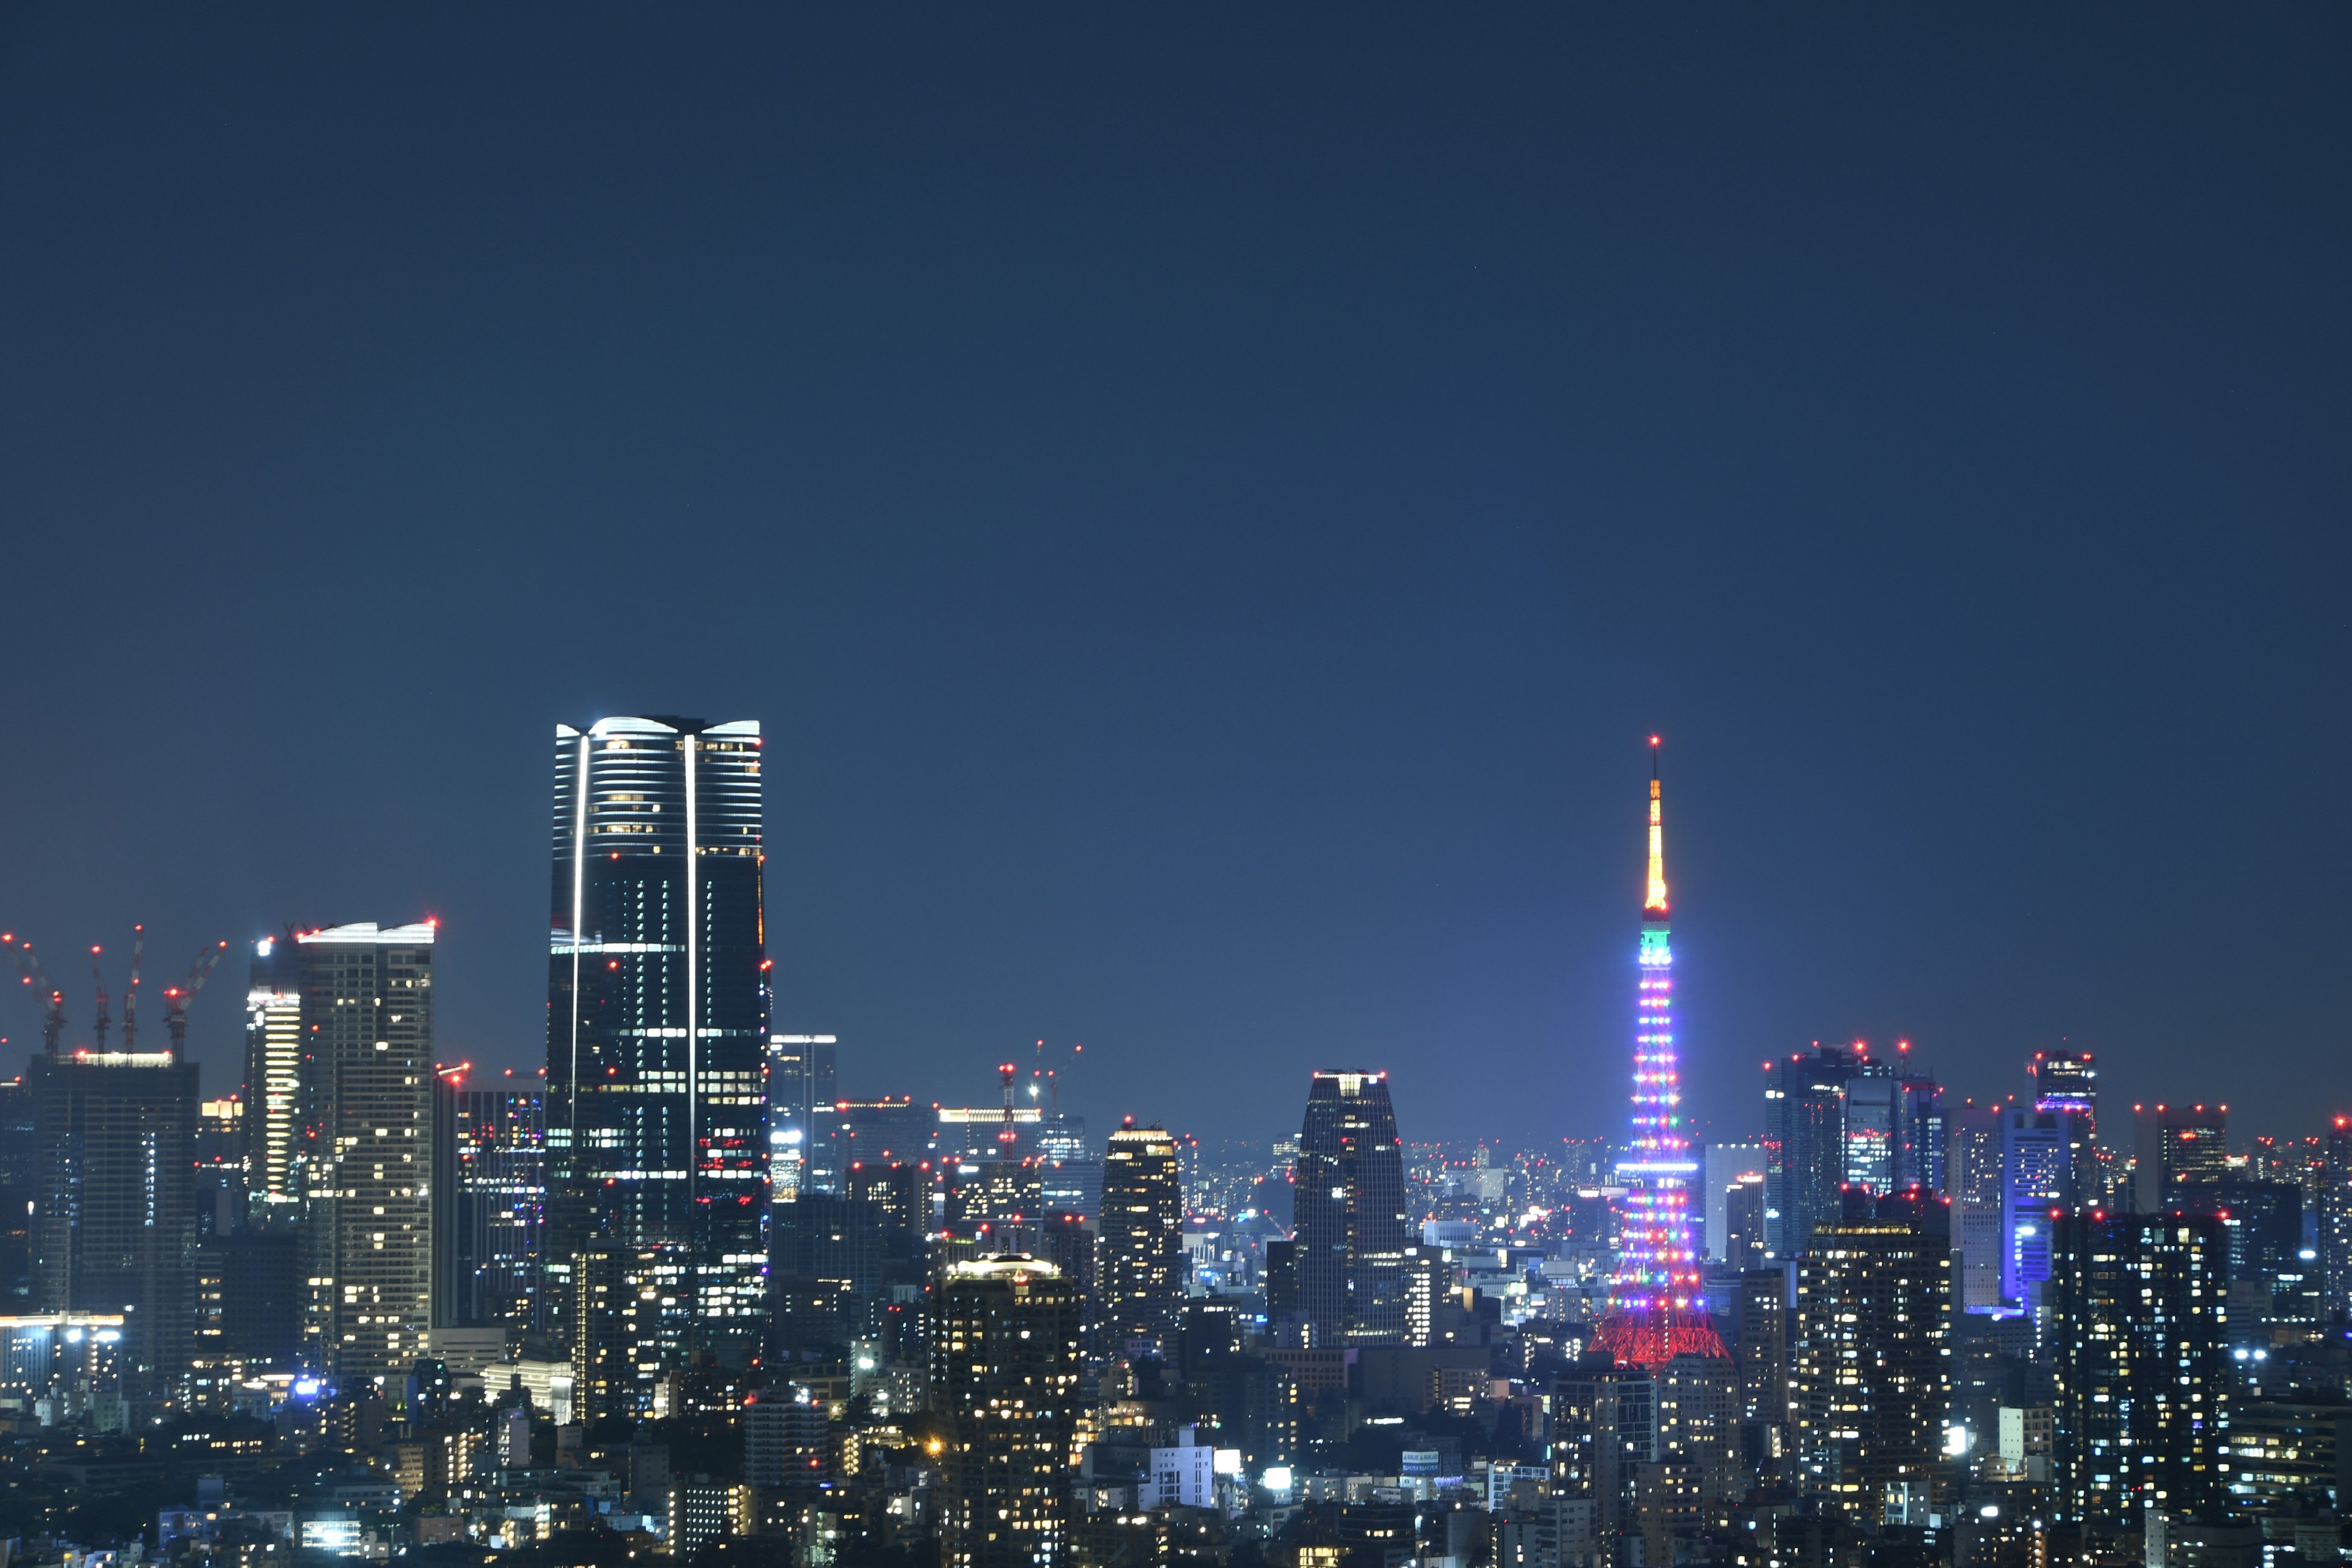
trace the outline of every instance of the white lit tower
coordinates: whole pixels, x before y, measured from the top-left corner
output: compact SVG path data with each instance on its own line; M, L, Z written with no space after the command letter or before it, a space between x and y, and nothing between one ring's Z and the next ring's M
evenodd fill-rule
M1692 1195L1701 1172L1680 1109L1678 1058L1674 1034L1667 889L1663 868L1662 807L1656 753L1659 741L1652 737L1654 771L1649 805L1647 883L1638 951L1639 977L1632 1134L1615 1176L1625 1192L1619 1263L1595 1342L1622 1363L1657 1369L1679 1356L1728 1358L1702 1297L1699 1254L1693 1237Z

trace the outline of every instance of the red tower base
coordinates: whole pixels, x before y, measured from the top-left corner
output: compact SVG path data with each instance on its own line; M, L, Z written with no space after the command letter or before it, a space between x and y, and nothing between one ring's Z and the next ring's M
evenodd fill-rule
M1660 1312L1627 1312L1609 1314L1599 1322L1592 1347L1608 1351L1622 1363L1654 1370L1680 1356L1727 1358L1728 1352L1709 1318L1671 1310Z

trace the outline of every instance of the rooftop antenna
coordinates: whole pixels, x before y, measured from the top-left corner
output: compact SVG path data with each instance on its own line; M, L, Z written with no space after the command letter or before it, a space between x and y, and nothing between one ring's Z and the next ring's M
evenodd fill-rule
M1003 1117L998 1137L1001 1153L1008 1159L1013 1156L1018 1137L1016 1122L1014 1083L1016 1068L1008 1061L1001 1066L1003 1095Z

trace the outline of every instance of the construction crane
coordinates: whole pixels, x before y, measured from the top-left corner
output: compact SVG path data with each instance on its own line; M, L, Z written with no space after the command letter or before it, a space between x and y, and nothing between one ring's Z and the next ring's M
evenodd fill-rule
M51 1057L57 1054L65 1026L65 994L49 982L28 940L18 944L12 933L0 932L0 945L5 945L16 957L26 984L33 986L44 1007L44 1052Z
M122 1027L122 1048L125 1053L134 1051L137 1029L137 1005L144 943L143 924L136 924L134 928L134 943L128 986L124 995Z
M175 1059L184 1057L187 1023L186 1011L188 1004L200 990L229 946L226 940L198 956L181 985L168 987L164 993L166 1013L165 1021L171 1042L171 1049Z
M95 1016L93 1027L94 1050L102 1054L107 1049L107 1037L110 1026L110 1005L109 995L105 989L100 964L101 946L94 944L91 948L91 971L95 998Z
M1014 1083L1016 1069L1013 1063L1004 1063L1000 1068L1003 1090L1003 1118L998 1138L1002 1157L1012 1158L1018 1138L1016 1121Z

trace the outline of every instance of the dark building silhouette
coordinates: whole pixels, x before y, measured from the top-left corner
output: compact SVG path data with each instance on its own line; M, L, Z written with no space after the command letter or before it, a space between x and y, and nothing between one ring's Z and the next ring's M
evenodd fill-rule
M198 1099L198 1068L167 1053L79 1052L70 1056L35 1056L28 1070L41 1169L34 1231L35 1300L38 1311L123 1315L123 1391L135 1406L173 1398L189 1371L194 1346L196 1247L194 1184L194 1137Z
M440 1189L436 1245L442 1256L436 1286L445 1323L474 1325L502 1324L526 1332L543 1333L559 1327L549 1320L541 1284L546 1209L546 1155L542 1096L537 1092L472 1089L445 1074L444 1103L436 1110L444 1139L436 1156L436 1178Z
M1407 1281L1404 1251L1412 1237L1405 1210L1401 1146L1385 1073L1318 1071L1312 1077L1296 1167L1294 1256L1297 1313L1314 1346L1403 1342L1406 1331Z
M573 1254L676 1249L686 1258L691 1350L708 1350L734 1365L756 1352L766 1324L762 1232L768 1201L765 1115L769 999L762 922L761 742L757 724L665 718L606 718L583 730L556 727L546 1116L551 1193L550 1287L560 1299L569 1287Z

